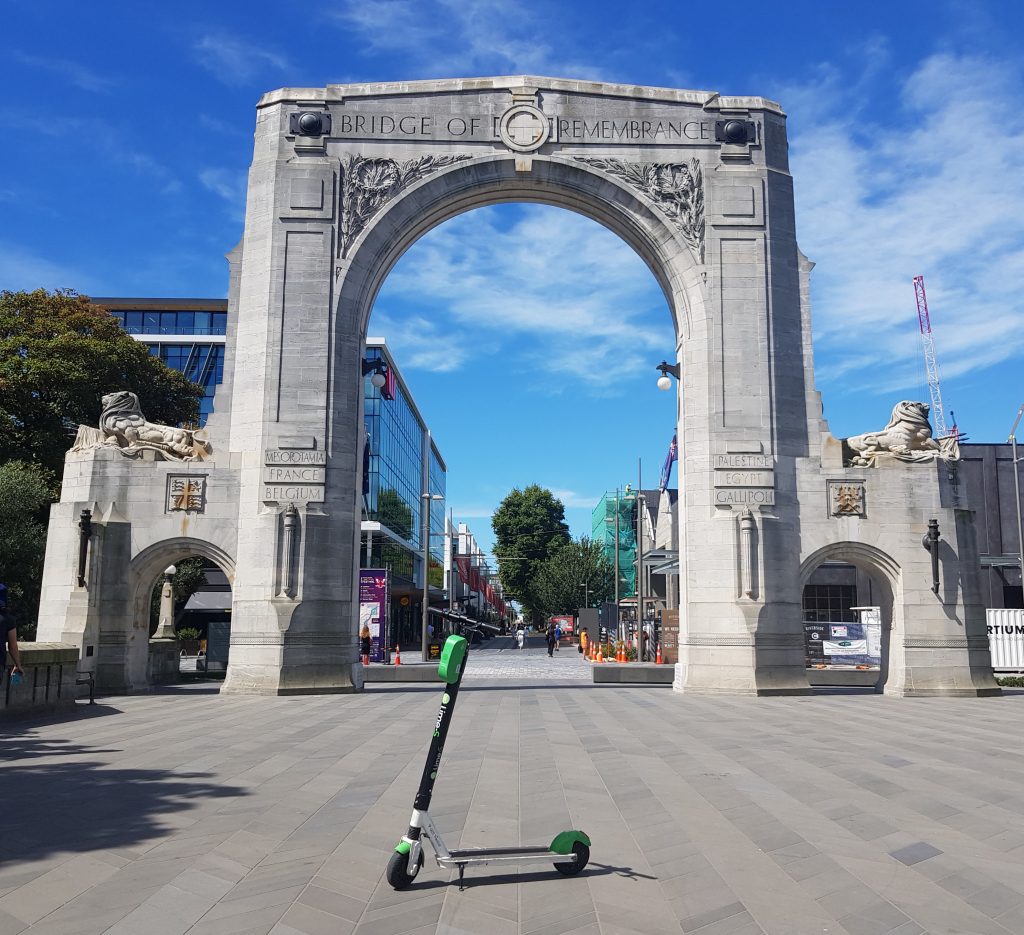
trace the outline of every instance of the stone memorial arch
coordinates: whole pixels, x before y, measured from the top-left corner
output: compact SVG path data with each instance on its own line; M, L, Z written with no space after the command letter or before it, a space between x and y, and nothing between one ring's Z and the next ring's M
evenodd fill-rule
M362 425L362 360L368 320L377 291L399 257L423 233L461 212L498 202L529 201L569 208L617 232L646 262L664 291L676 327L679 382L681 607L676 688L684 692L764 694L807 693L800 590L815 563L831 555L852 556L885 583L888 659L886 692L911 695L993 693L970 512L957 499L954 444L931 441L925 409L908 406L886 429L842 442L829 435L813 380L807 260L797 246L784 113L764 98L520 76L285 89L268 94L259 103L243 240L231 255L227 363L202 450L147 450L136 460L103 427L69 454L62 501L52 512L40 635L90 646L109 685L139 690L144 649L131 570L186 537L209 542L233 572L232 643L225 692L344 692L360 688L355 638ZM76 580L80 510L92 509L93 533L83 579ZM202 492L193 509L176 507L171 488L184 478ZM921 543L934 519L940 536Z

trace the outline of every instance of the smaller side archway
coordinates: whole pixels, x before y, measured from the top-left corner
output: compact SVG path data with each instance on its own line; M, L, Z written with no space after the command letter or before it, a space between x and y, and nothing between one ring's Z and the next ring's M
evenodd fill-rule
M901 645L902 614L900 597L901 573L899 565L891 556L874 546L854 541L841 541L823 546L805 558L800 565L800 582L810 682L821 685L866 685L865 676L875 673L874 690L882 694L890 683L890 674L901 667L901 661L895 658ZM858 669L857 665L871 665L867 656L859 663L855 656L827 655L824 643L834 650L842 641L834 627L865 626L865 631L849 631L871 643L870 620L873 615L850 609L876 607L880 626L878 637L880 646L877 669ZM816 661L815 650L820 654L821 662Z
M154 679L153 645L150 641L152 592L165 569L191 557L198 557L217 566L224 575L228 585L233 585L235 577L235 562L233 557L222 548L205 540L188 537L174 537L151 544L134 556L128 568L128 586L129 604L132 620L132 635L127 662L131 684L135 686L153 686Z

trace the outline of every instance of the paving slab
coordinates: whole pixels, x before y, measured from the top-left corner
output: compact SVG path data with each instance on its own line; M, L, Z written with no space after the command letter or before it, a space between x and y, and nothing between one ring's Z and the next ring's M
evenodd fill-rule
M460 892L456 874L438 869L431 856L414 887L395 893L382 877L391 849L405 829L439 700L436 686L378 684L355 696L251 698L180 689L158 695L100 699L98 706L4 726L0 740L6 818L0 842L0 933L178 933L306 935L359 933L691 933L725 935L1024 933L1024 799L1019 778L1024 746L1024 692L997 699L893 699L872 695L828 694L805 698L709 698L676 694L656 686L598 686L578 653L504 649L499 646L472 654L431 810L449 845L545 843L562 828L580 827L594 840L590 866L577 878L563 878L551 868L470 869Z

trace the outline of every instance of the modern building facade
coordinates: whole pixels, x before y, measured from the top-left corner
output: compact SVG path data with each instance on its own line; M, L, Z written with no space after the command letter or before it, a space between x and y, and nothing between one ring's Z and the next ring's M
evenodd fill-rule
M968 444L961 445L961 460L959 468L969 508L975 511L975 525L982 569L982 600L987 608L1024 608L1021 569L1021 505L1024 501L1024 461L1014 470L1012 446L1008 444ZM1018 445L1018 458L1024 459L1024 446Z
M107 309L135 339L147 345L150 352L204 388L204 395L200 401L200 425L204 425L212 410L215 391L223 380L227 323L228 299L185 298L92 297L93 304Z
M364 459L363 506L361 567L385 569L389 572L390 599L388 617L389 644L408 647L420 646L423 622L424 574L430 602L442 606L445 597L446 531L447 516L445 508L446 465L384 338L370 337L366 341L365 361L381 361L387 377L384 387L374 386L369 372L364 379L364 422L367 449Z
M451 549L448 560L448 579L451 592L451 608L475 620L484 621L499 625L511 622L514 612L503 591L499 576L466 523L462 522L451 528Z

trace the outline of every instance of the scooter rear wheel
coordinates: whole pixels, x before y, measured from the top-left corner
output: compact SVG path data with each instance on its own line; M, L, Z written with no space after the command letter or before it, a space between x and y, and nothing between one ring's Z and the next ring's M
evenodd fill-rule
M412 883L424 863L424 857L422 851L419 855L416 870L411 876L408 870L408 855L396 852L392 854L387 866L386 877L390 885L397 890L405 889Z
M563 875L569 876L578 874L583 870L589 861L590 851L589 847L578 840L573 845L572 851L576 856L576 861L573 863L555 863L554 866L557 871Z

